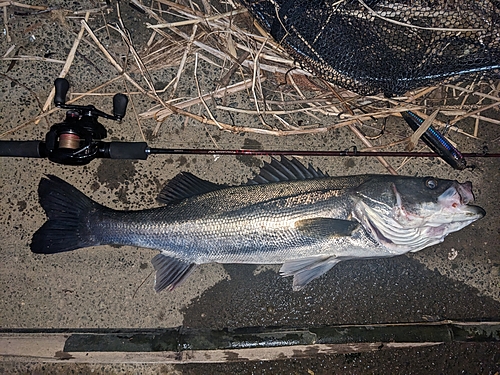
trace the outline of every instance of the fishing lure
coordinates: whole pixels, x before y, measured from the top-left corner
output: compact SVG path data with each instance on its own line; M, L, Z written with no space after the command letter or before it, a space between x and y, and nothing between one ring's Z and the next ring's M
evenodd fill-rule
M464 157L457 148L456 148L437 130L431 125L421 137L424 142L429 147L441 157L446 162L455 169L461 170L465 169L467 165ZM414 132L421 126L424 121L421 117L410 111L400 113Z

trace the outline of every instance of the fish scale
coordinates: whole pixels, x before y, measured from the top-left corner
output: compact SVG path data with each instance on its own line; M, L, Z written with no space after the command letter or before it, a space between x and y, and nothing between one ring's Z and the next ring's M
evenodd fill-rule
M311 167L307 168L295 159L282 158L265 164L260 174L245 185L229 187L203 180L185 171L173 178L160 193L159 200L164 206L136 211L120 211L102 206L59 178L51 176L41 180L39 188L40 202L50 219L34 234L31 246L32 252L50 254L96 245L130 245L160 250L152 261L156 271L155 290L173 289L183 281L197 265L211 262L226 263L283 264L280 271L283 276L293 276L293 290L299 290L343 260L392 256L418 250L444 240L445 236L470 224L485 215L483 208L468 204L473 198L471 184L425 177L412 177L381 175L366 175L331 177Z

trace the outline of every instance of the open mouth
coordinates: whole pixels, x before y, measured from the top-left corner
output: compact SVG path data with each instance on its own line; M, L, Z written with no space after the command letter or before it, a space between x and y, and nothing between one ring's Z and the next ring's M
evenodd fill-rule
M469 181L466 182L461 184L457 184L457 188L458 192L461 197L462 204L467 204L474 201L474 197L472 191L472 183Z
M471 182L466 182L464 183L456 183L441 194L438 198L438 202L444 210L450 211L450 213L456 212L452 219L459 221L461 217L463 221L468 221L472 219L476 220L483 217L486 213L481 207L468 204L474 201L474 197L472 191L472 186Z

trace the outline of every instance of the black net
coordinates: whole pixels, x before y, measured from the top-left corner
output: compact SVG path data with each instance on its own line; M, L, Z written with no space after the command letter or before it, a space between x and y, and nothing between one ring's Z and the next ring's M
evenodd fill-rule
M500 0L384 0L241 0L259 22L292 56L303 68L333 83L363 95L368 95L382 92L388 95L397 95L418 87L431 85L444 80L470 78L479 76L500 77Z

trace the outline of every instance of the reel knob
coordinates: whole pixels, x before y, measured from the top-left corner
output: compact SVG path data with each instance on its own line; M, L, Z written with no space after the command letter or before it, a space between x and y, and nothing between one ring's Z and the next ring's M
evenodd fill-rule
M65 104L66 98L67 93L69 89L69 83L66 79L62 78L57 78L54 83L55 87L55 89L54 104L58 107L59 107Z
M128 102L128 97L123 94L119 93L113 96L113 114L119 122L123 119L125 115Z

